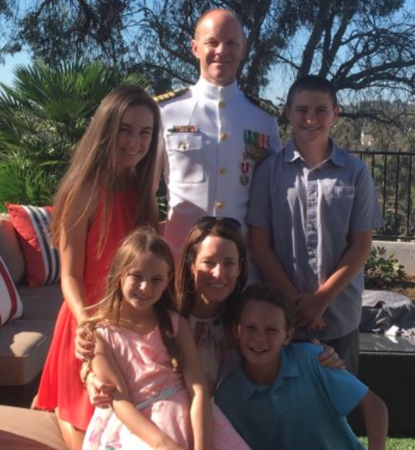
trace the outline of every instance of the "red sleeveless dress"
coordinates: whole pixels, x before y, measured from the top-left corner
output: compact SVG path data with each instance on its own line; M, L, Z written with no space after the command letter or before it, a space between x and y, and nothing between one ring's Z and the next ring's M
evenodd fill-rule
M40 383L36 405L37 409L53 410L59 407L59 417L63 420L82 430L86 430L93 413L93 409L80 379L81 362L75 358L75 340L77 324L66 302L64 302L58 315L53 338ZM135 227L134 215L138 196L136 190L131 189L127 191L117 193L111 218L105 225L108 230L107 238L101 256L97 257L96 252L103 211L102 201L98 205L97 213L87 233L84 276L87 304L91 305L97 303L101 298L104 290L107 274L115 252L122 241Z

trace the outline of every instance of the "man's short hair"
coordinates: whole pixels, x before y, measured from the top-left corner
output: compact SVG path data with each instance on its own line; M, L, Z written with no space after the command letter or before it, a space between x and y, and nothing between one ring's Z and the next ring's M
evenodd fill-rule
M302 91L315 91L329 94L332 101L334 108L338 105L337 101L337 97L335 89L332 83L328 80L320 76L316 75L307 75L299 78L292 84L289 90L287 98L286 105L289 109L293 101L294 95Z
M243 41L245 41L245 37L243 27L240 19L237 14L233 11L225 9L215 8L217 9L211 9L206 11L200 16L195 25L194 38L197 39L197 32L200 25L206 18L207 17L213 13L216 12L222 11L228 13L234 17L237 21L240 27L242 37Z

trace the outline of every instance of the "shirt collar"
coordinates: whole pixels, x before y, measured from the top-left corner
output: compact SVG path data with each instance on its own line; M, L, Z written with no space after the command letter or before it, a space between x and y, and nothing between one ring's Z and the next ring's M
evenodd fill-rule
M293 162L299 159L304 160L295 145L294 138L291 138L285 148L284 162ZM341 167L345 165L344 161L344 157L338 145L332 140L330 140L331 146L332 146L332 150L329 156L326 161L330 161L334 164Z
M201 76L197 84L193 88L194 91L201 94L210 99L215 100L229 100L234 97L238 90L236 79L232 84L223 87L214 85L210 83Z
M334 164L338 166L343 167L345 166L344 156L341 151L339 146L334 141L330 141L332 142L332 151L329 158Z
M296 377L300 376L300 372L297 363L290 350L289 349L291 344L287 347L283 347L281 351L280 370L276 380L273 386L261 385L254 384L251 380L248 379L244 372L242 366L240 369L240 373L241 381L243 388L242 392L245 400L247 400L256 393L260 393L264 392L268 390L272 390L276 389L282 385L284 378L289 378Z

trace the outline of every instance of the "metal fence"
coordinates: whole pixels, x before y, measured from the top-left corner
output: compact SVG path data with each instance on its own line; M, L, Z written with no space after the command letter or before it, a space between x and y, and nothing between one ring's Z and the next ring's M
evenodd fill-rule
M410 240L415 239L415 153L407 152L391 152L367 150L350 152L364 161L370 170L375 183L380 200L383 215L385 222L384 227L375 232L377 238L395 240L393 239Z

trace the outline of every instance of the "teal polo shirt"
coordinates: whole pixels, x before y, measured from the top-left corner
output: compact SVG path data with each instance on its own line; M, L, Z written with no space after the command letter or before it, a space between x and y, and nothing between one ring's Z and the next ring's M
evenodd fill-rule
M363 450L363 447L352 431L345 418L361 401L369 389L347 371L321 367L316 358L323 351L320 346L305 343L288 345L282 350L280 371L273 386L256 385L247 378L240 367L223 381L216 392L214 400L252 450L297 450L301 449L314 450Z

